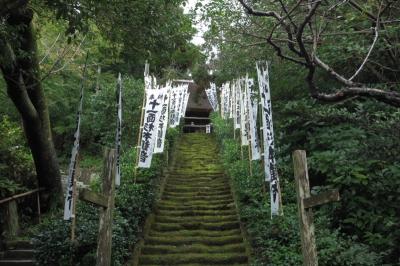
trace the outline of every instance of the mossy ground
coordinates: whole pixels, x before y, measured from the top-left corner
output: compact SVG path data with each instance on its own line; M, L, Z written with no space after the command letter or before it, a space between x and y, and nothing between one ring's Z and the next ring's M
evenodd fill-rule
M174 265L248 265L248 258L232 196L229 183L223 172L222 166L219 164L217 146L211 135L196 133L184 134L180 141L176 156L177 161L166 183L162 198L158 203L155 212L155 217L150 230L146 236L139 260L139 265L157 265L161 266Z

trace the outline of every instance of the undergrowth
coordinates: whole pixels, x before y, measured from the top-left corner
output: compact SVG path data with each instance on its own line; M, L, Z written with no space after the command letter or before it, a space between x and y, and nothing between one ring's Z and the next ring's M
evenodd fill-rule
M137 184L133 183L134 165L136 153L136 148L131 148L122 155L121 161L122 173L121 186L116 190L115 207L113 215L112 240L112 265L123 265L125 261L129 259L134 246L138 241L146 217L152 210L159 184L161 179L162 169L166 167L166 154L171 148L177 138L179 130L169 129L167 133L164 153L154 156L151 168L139 171ZM61 209L48 216L35 230L33 241L36 252L35 257L38 265L76 265L85 266L95 265L95 257L99 224L98 207L79 201L77 205L76 240L72 243L70 239L71 231L71 225L69 221L63 221ZM99 187L100 180L90 186L95 189Z

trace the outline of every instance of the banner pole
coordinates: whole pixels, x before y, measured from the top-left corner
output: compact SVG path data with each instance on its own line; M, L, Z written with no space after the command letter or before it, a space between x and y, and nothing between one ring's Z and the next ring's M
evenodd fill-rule
M136 151L136 158L134 176L134 183L136 183L137 178L138 160L139 162L140 152L140 147L141 137L143 125L144 109L145 109L144 105L145 105L146 94L146 90L145 89L143 96L143 100L142 102L140 124L138 137Z
M76 202L77 198L76 191L77 193L76 184L76 179L74 179L73 184L73 200L72 204L73 204L72 208L72 212L73 214L71 218L72 219L71 224L71 239L72 243L75 239L76 223Z
M265 156L264 149L264 145L265 145L263 141L264 141L263 135L264 131L262 124L262 105L261 98L259 103L260 107L261 105L260 112L258 112L257 120L258 120L260 126L261 124L260 131L260 148L262 152L261 155L262 157L260 161L261 166L264 172L264 174L261 179L262 183L262 190L265 197L266 197L266 191L265 172L265 167L264 163L265 161L263 157Z

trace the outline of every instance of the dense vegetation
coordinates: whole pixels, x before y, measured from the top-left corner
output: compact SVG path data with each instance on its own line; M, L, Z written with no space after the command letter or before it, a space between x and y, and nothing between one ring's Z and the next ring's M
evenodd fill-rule
M199 1L196 8L197 16L184 15L182 7L184 0L94 1L85 0L19 1L0 0L0 64L2 76L0 80L0 198L45 185L59 194L60 176L65 175L72 145L80 86L85 88L80 160L81 167L96 173L100 172L103 146L114 146L116 118L115 113L115 89L117 72L123 73L123 182L117 193L117 208L115 216L113 259L118 266L128 258L129 251L137 241L141 226L155 199L160 172L165 166L164 158L158 157L151 170L141 172L141 184L132 184L133 162L143 96L143 68L146 60L150 63L151 71L161 80L193 77L201 87L206 88L210 81L220 84L246 74L255 78L255 61L268 60L270 64L272 99L278 164L283 194L284 216L270 220L268 197L263 190L262 169L259 162L253 162L254 176L249 176L247 160L241 160L240 146L233 138L232 124L214 115L215 134L220 144L220 156L236 192L241 218L246 226L254 251L256 265L300 265L301 257L291 153L296 149L307 150L313 194L335 187L340 190L342 201L315 208L317 243L320 265L398 265L400 249L400 112L397 106L400 76L400 28L399 23L400 9L398 1L312 1L317 7L312 19L297 40L298 29L311 7L294 0L267 1ZM38 250L37 260L44 265L63 264L92 265L98 224L98 213L95 207L83 203L78 206L78 245L68 242L69 228L67 223L62 221L60 207L50 211L40 226L32 230ZM324 97L355 86L381 90L377 93L347 94L333 103L323 103ZM194 19L203 20L209 27L204 36L206 43L200 48L189 42L196 33L193 26ZM256 14L253 9L263 12L276 11L290 27L277 26L275 18ZM23 204L22 214L32 217L36 207L29 202ZM31 115L39 113L40 122L35 129L29 128ZM178 133L170 130L168 138L171 145ZM37 137L44 149L38 149L31 143ZM91 185L93 189L99 189L98 177ZM44 154L53 158L49 162L39 158ZM303 43L305 51L296 53ZM334 71L327 71L322 61ZM42 171L47 164L52 171ZM82 75L85 63L88 71ZM292 14L290 8L299 8ZM27 92L19 96L14 92Z
M307 150L312 188L315 193L331 188L340 188L341 202L316 208L318 250L321 263L327 265L397 265L399 261L399 231L398 227L400 214L399 202L400 150L400 116L399 109L373 99L367 95L351 97L346 100L328 104L310 99L314 95L309 83L309 66L302 67L284 56L288 56L301 61L305 55L295 55L287 41L290 37L285 27L278 25L273 17L259 16L244 8L240 2L222 1L212 1L206 4L198 4L197 9L210 26L206 34L206 51L219 51L211 60L214 80L219 83L234 79L248 72L251 77L256 78L255 61L269 60L273 111L279 173L282 180L283 200L285 216L280 220L270 222L268 208L262 199L261 177L246 178L248 162L237 161L240 156L240 147L232 139L232 127L215 117L217 134L222 144L222 158L233 179L241 204L241 215L247 224L259 261L267 264L280 265L284 259L287 265L298 265L299 246L291 153L297 149ZM399 15L399 3L388 1L390 8L379 11L379 1L365 1L359 4L362 12L352 5L358 1L346 1L337 5L322 1L312 22L308 24L302 37L308 52L313 51L312 40L314 27L321 31L316 52L319 58L343 76L351 77L363 62L374 38L373 32L361 33L366 28L375 27L367 16L378 13L387 18ZM399 93L400 71L390 58L391 51L398 51L399 23L383 24L385 30L377 40L366 63L354 80L362 85ZM262 12L277 11L290 26L294 40L292 44L298 49L296 26L303 21L310 6L300 4L292 15L288 15L299 1L277 1L273 2L245 1L255 10ZM335 93L345 86L317 64L312 82L324 93Z
M164 170L167 166L167 156L179 135L179 131L171 128L166 135L166 153L155 156L151 169L140 172L140 179L138 183L133 183L134 164L136 149L132 148L126 151L122 158L122 173L121 186L116 190L115 208L113 220L112 259L113 265L123 265L131 256L133 247L139 240L146 217L152 211L154 202L158 194L158 190ZM99 226L98 207L80 201L77 207L77 214L76 242L70 242L70 222L61 220L62 215L61 210L54 213L35 229L33 239L36 251L35 256L39 265L94 265L96 261L97 234ZM101 179L97 178L91 185L94 191L99 190Z

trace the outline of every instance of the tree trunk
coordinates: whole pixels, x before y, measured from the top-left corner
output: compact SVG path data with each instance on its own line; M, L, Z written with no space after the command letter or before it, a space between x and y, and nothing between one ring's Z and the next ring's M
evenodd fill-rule
M20 114L23 122L24 130L34 160L39 186L46 188L47 193L43 193L43 204L45 208L55 203L60 202L61 183L59 167L53 142L48 109L44 92L41 83L39 72L39 67L37 54L36 39L32 23L33 12L26 6L24 6L12 11L7 18L7 25L16 29L14 33L18 35L18 43L15 41L8 41L4 36L0 36L0 63L2 72L7 85L7 92Z

